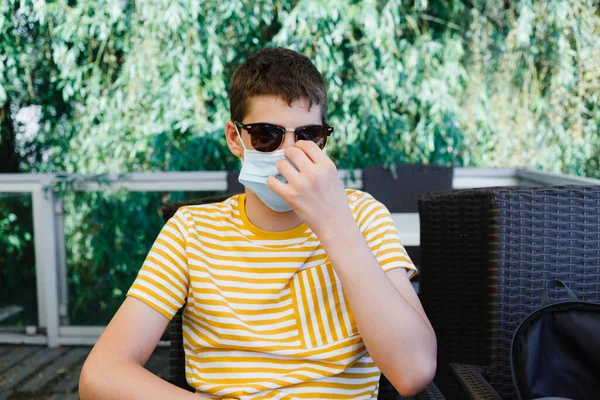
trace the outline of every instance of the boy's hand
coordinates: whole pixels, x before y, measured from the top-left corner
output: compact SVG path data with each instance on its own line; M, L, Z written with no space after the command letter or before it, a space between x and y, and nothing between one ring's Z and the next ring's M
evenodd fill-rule
M278 162L277 167L281 175L287 179L288 183L283 183L273 176L267 178L267 184L270 189L284 199L293 209L300 218L318 235L328 228L334 228L333 222L347 222L354 219L350 210L346 194L334 163L326 155L314 142L304 140L297 142L285 150L285 155L297 166L298 171L285 159Z

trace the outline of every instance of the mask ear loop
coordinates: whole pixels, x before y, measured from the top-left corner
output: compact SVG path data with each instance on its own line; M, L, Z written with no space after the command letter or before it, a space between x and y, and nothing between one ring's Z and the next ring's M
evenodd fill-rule
M235 129L240 142L240 143L246 152L248 150L245 147L238 128L236 124L234 122L234 127Z

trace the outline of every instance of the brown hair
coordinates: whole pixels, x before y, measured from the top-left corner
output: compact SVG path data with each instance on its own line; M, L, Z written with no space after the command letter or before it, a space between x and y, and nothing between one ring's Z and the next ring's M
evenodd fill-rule
M314 104L320 106L322 123L326 123L327 113L327 95L325 83L321 74L307 57L295 51L283 48L266 48L249 57L241 66L236 69L232 77L229 90L230 110L232 120L242 121L248 108L248 99L253 96L270 95L279 97L289 105L301 98L307 98L310 109Z

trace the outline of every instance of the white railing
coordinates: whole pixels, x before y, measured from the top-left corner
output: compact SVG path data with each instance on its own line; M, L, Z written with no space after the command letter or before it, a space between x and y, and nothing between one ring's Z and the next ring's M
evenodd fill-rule
M26 328L27 334L0 332L0 343L44 344L53 347L61 345L82 345L95 343L104 328L100 326L60 326L60 319L67 316L67 278L62 201L56 197L52 187L62 178L56 174L0 174L0 193L31 193L33 206L33 219L38 316L38 326ZM131 173L120 175L107 175L98 180L89 175L67 175L67 179L73 182L72 189L78 191L97 191L125 189L131 191L227 191L227 172L164 172L160 173ZM580 185L600 185L600 180L530 170L510 168L492 169L454 168L453 189L521 185L526 186L575 184ZM403 242L407 246L420 246L420 233L418 213L393 213L393 217ZM354 180L350 180L350 172L341 170L339 175L347 188L362 188L362 175L360 170L354 172Z

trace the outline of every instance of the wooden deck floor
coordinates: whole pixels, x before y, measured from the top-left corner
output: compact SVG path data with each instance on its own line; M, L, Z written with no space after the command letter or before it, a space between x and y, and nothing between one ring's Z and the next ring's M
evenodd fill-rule
M79 376L83 364L92 347L62 347L51 349L41 346L30 346L0 345L0 400L27 399L75 400L80 398L77 393ZM158 376L166 379L168 372L168 347L157 348L146 364L146 368Z

